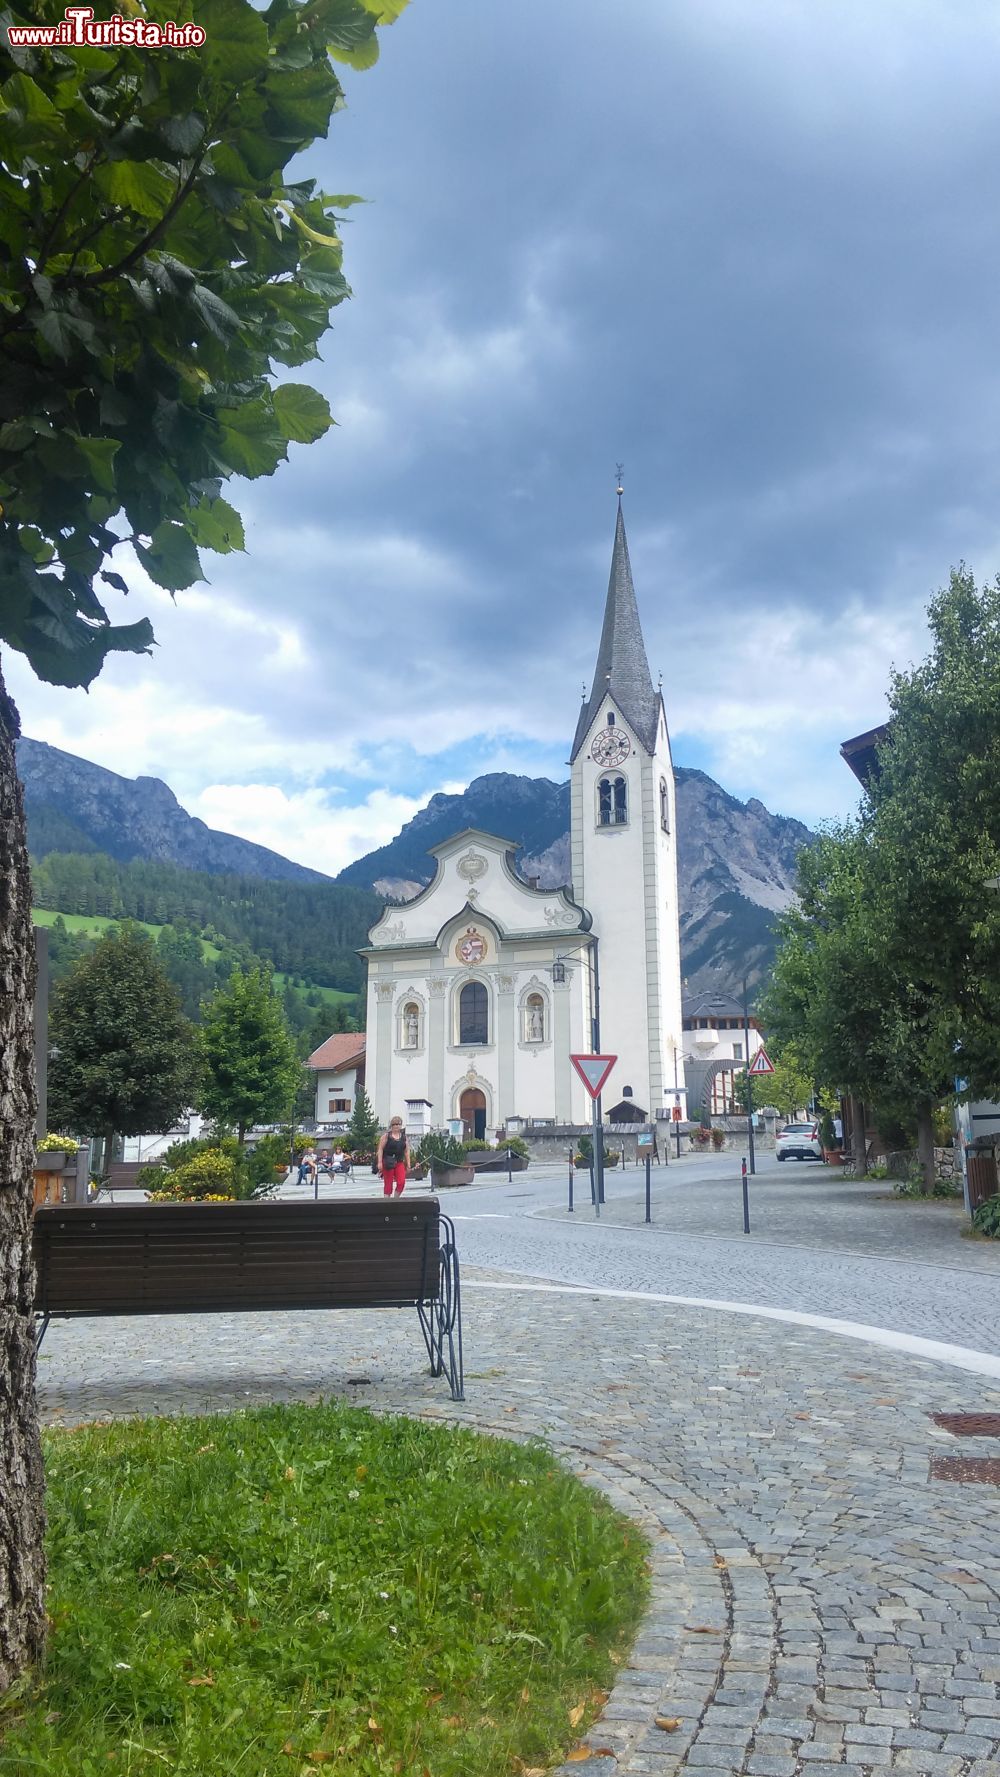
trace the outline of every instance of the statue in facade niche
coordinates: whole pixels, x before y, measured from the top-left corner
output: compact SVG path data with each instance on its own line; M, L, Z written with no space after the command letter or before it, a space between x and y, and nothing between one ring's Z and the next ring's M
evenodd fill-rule
M407 1047L417 1048L419 1033L419 1016L415 1009L410 1009L405 1016L405 1042Z
M537 1000L529 1001L528 1014L528 1033L530 1041L542 1041L544 1033L543 1024L543 1008Z

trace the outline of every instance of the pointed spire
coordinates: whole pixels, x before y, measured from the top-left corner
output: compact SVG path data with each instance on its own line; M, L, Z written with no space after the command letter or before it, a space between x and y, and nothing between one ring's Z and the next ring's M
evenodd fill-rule
M632 577L620 495L605 615L591 695L581 710L571 757L575 758L607 692L611 693L621 713L650 753L655 749L660 699L654 689L644 645Z

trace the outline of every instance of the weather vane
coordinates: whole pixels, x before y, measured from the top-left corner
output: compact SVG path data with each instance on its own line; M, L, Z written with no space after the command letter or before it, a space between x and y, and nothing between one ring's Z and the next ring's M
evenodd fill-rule
M616 465L616 490L618 498L621 499L623 492L623 482L624 466L621 462Z

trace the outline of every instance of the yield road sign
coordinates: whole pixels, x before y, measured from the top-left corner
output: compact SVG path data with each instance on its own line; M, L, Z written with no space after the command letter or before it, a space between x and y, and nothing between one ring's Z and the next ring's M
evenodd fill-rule
M771 1074L775 1071L774 1066L769 1057L765 1048L761 1046L749 1064L748 1073L752 1076Z
M618 1058L617 1055L571 1054L570 1059L592 1099L596 1099L600 1094Z

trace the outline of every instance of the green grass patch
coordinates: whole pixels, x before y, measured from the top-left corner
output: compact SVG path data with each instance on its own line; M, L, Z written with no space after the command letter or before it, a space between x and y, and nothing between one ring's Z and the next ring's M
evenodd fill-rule
M32 908L32 923L38 926L52 927L60 918L68 931L100 937L110 928L116 928L123 923L120 919L105 916L69 914L47 909ZM155 939L163 929L162 925L139 921L133 921Z
M326 986L321 986L310 981L305 987L296 986L291 990L304 999L307 993L319 994L324 1005L335 1006L339 1004L354 1004L359 999L358 995L345 990L339 990ZM282 992L291 980L288 975L276 970L273 977L276 987Z
M492 1777L558 1762L596 1713L639 1620L647 1595L646 1545L638 1531L538 1445L516 1445L456 1428L382 1418L335 1405L268 1407L223 1417L135 1420L47 1433L51 1631L46 1671L0 1701L0 1771L23 1777L107 1777L107 1773L297 1777L320 1770L341 1777Z

